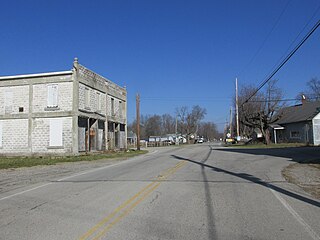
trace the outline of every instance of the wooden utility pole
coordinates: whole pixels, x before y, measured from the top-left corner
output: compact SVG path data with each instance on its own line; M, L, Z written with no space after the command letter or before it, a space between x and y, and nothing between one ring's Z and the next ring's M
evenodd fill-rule
M236 121L237 139L240 135L239 124L239 113L238 104L239 106L238 99L238 81L236 77Z
M233 116L232 111L232 107L230 107L230 138L232 138L233 134L232 133L233 129L232 128L232 123L233 125L232 120Z
M136 96L136 122L137 126L136 124L137 134L137 150L140 150L140 96L138 93Z

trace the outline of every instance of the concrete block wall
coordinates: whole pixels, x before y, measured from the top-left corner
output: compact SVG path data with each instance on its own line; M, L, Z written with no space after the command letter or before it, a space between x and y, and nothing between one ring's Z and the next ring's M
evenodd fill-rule
M21 153L30 152L28 145L28 119L9 119L7 120L0 120L1 127L2 133L2 139L0 139L1 142L2 140L2 146L0 149L0 154Z
M73 91L73 83L71 82L62 82L58 83L53 83L58 85L58 110L54 110L57 111L72 111ZM47 109L48 86L53 84L51 83L46 83L48 84L37 84L33 85L33 113L45 112Z
M29 85L24 85L22 86L8 86L0 87L0 115L2 115L6 114L5 109L5 94L9 92L11 92L13 96L12 106L12 110L9 114L29 113ZM19 107L23 107L23 112L19 112Z
M79 109L82 110L92 112L98 112L101 114L106 115L106 94L102 92L80 83L79 86ZM90 99L88 108L86 108L85 103L85 95L86 89L89 89ZM98 94L100 95L100 99L101 109L99 112L98 107Z
M50 131L49 133L50 124L50 120L53 118L38 118L33 121L32 132L32 152L42 154L49 154L56 153L54 154L72 153L72 117L61 117L63 123L62 134L62 140L63 146L60 148L50 148L49 145Z
M112 116L116 118L121 118L121 112L119 111L120 107L120 101L122 102L121 100L117 98L110 95L108 95L107 98L107 116ZM114 100L114 114L112 114L111 103L113 98Z

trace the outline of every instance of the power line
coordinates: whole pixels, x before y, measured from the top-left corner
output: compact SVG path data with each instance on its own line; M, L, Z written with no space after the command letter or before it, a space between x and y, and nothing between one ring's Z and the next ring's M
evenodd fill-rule
M243 69L240 73L239 75L241 76L244 71L250 66L253 61L257 56L260 52L275 29L279 23L289 4L292 0L288 0L286 4L280 14L265 38L262 43L259 47L258 49L248 63Z
M280 64L260 85L254 92L254 93L250 95L251 96L240 105L242 106L249 101L266 83L270 81L273 76L285 65L288 61L297 51L306 41L315 31L320 25L320 19L313 27L309 32L300 42L290 53Z
M289 51L300 36L305 30L320 9L320 4L316 10L315 10L313 14L306 23L295 38L291 43L284 53L279 59L275 65L272 67L274 68L278 65L285 56Z

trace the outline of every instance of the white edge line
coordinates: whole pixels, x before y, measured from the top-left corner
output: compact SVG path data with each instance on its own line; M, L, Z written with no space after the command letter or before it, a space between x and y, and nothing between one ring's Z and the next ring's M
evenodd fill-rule
M118 163L112 164L102 167L97 168L90 170L82 172L69 176L53 181L36 187L26 190L10 195L2 198L0 198L0 201L4 200L9 199L16 196L21 195L28 192L44 187L52 184L55 182L59 182L75 177L87 174L93 172L108 168L116 166L136 160L140 159L140 157L143 157L147 155L143 155L133 158L129 161L127 161L125 160ZM157 151L158 150L154 151L157 152Z
M48 183L32 188L31 189L25 190L21 192L16 193L2 198L1 197L0 201L11 198L12 197L26 193L46 186L53 184L51 183L52 182Z
M282 204L294 217L306 230L309 234L314 240L320 240L320 238L318 234L311 228L297 212L280 196L277 192L270 188L269 189L274 195Z

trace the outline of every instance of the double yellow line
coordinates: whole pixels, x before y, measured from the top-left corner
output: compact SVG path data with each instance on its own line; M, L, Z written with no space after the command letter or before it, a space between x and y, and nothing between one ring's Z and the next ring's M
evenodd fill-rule
M122 219L126 216L140 203L149 195L156 189L160 186L161 182L165 180L170 176L174 174L177 170L185 165L188 161L181 161L175 165L175 166L164 171L160 175L153 179L152 183L149 184L129 199L114 210L113 212L103 219L83 235L80 238L80 240L90 239L95 240L101 239L110 229Z

